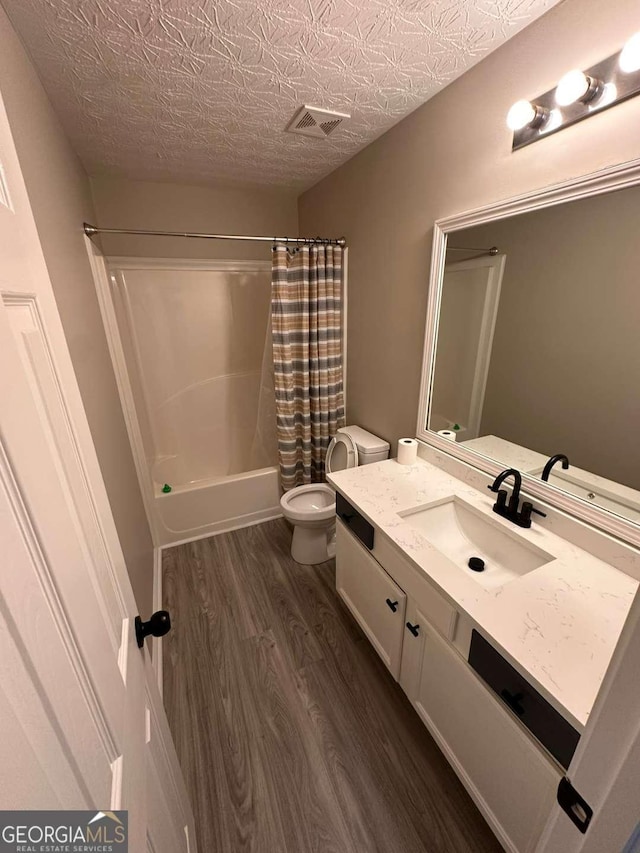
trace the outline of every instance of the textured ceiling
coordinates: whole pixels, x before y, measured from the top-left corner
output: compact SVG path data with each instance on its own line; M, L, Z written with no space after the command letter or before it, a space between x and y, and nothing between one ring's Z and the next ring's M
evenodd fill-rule
M193 182L237 182L301 188L312 185L558 1L552 0L247 0L1 0L31 54L65 128L89 173L142 179ZM295 110L304 103L350 113L352 117L328 139L305 138L283 132Z

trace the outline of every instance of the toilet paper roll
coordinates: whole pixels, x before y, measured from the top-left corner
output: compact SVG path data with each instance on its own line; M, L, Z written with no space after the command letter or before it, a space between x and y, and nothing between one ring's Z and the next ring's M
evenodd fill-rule
M457 441L457 432L452 430L448 430L438 430L437 434L451 441Z
M397 457L398 464L407 465L411 465L416 461L417 455L418 443L415 439L407 438L402 438L398 440Z

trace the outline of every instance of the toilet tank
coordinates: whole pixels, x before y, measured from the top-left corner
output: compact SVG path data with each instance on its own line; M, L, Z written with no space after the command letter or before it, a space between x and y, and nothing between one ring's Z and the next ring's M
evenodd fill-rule
M357 446L358 454L358 464L363 465L385 460L389 457L390 447L389 443L356 425L351 425L339 429L338 432L345 432L349 434Z

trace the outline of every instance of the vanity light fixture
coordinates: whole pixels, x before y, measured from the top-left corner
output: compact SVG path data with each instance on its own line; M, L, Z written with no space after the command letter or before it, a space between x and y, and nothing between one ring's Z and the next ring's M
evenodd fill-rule
M520 100L513 104L507 115L507 125L513 132L512 150L516 150L608 108L640 93L640 31L631 36L619 52L608 57L590 68L583 70L575 68L563 75L556 87L531 100Z

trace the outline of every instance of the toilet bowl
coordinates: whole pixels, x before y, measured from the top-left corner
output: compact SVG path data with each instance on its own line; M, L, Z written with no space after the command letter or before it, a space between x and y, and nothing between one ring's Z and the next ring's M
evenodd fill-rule
M295 525L291 549L292 558L297 562L304 564L314 564L325 561L331 556L331 543L332 533L335 528L335 507L336 501L335 492L326 484L321 483L301 486L288 491L281 499L281 505L284 516Z
M334 489L324 482L296 487L285 493L280 501L283 514L294 526L291 554L295 562L312 565L323 562L335 555L335 509L336 499ZM329 473L388 459L390 444L356 425L341 428L329 444L325 462L325 470Z

